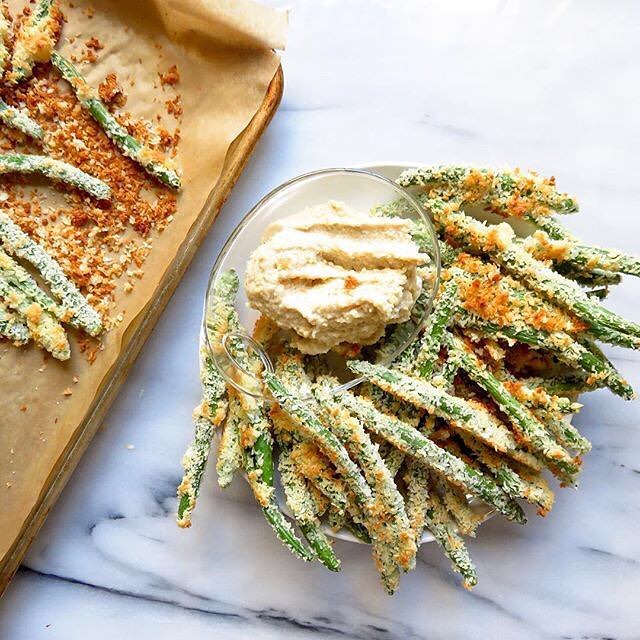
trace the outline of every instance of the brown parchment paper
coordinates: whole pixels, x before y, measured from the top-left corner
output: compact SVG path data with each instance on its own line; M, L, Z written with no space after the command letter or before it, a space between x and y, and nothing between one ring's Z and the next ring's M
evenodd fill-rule
M179 196L176 216L164 232L153 237L153 248L144 265L144 276L131 293L117 296L115 313L121 312L125 320L103 338L104 349L91 366L82 355L71 331L72 358L64 364L50 359L42 372L43 352L35 347L17 348L3 342L0 346L0 558L5 559L45 491L52 474L57 473L75 433L95 399L107 383L119 355L136 332L136 318L147 305L215 185L231 142L242 132L260 106L280 61L272 49L284 47L287 15L243 0L96 0L88 4L75 0L72 5L61 3L66 20L60 48L65 55L74 50L67 37L79 41L96 35L105 46L95 64L82 68L94 87L111 71L136 78L134 86L127 86L127 110L137 117L152 119L164 109L157 90L158 73L176 63L181 79L176 89L182 96L183 114L177 160L183 175L183 188ZM9 3L14 16L23 7L19 1ZM71 387L73 395L63 396L63 389ZM155 44L162 44L162 58Z

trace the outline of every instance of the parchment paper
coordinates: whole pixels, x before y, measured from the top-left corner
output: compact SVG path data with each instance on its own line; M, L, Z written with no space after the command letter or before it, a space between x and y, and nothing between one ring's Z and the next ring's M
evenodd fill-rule
M153 240L153 249L144 266L144 276L131 293L116 298L117 310L124 314L124 321L104 338L104 349L92 365L81 355L71 334L73 357L64 364L50 359L42 372L43 352L35 347L17 348L5 343L0 348L0 558L6 556L48 483L49 476L60 465L73 435L107 378L122 348L133 335L136 317L144 308L162 278L219 177L228 148L258 110L280 61L272 49L284 47L287 15L241 0L102 0L88 4L75 0L73 8L62 3L66 20L64 36L98 37L105 47L86 75L94 87L110 72L117 70L120 76L130 69L136 84L127 88L127 108L134 116L152 119L164 106L157 99L158 70L177 63L180 74L179 91L184 109L177 161L183 172L183 187L174 221ZM60 49L68 55L73 47L63 40ZM23 5L12 1L11 10L15 15ZM158 60L157 42L162 45L162 61ZM72 388L73 395L63 396L65 388Z

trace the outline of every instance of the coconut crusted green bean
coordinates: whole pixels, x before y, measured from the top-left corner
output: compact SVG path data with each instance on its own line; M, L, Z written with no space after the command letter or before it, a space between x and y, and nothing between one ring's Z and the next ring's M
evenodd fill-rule
M362 513L351 494L347 490L342 479L336 475L335 469L327 459L309 439L293 442L291 449L291 459L299 473L304 476L309 484L320 492L329 502L331 506L330 513L333 527L346 528L364 542L371 543L371 539L362 523ZM291 419L280 407L274 406L270 413L276 432L280 436L283 430L288 433L297 430Z
M300 384L301 363L299 357L284 353L278 360L279 377L268 372L264 372L265 383L278 402L279 407L273 407L270 414L277 428L290 431L292 426L299 429L308 439L297 443L292 450L292 461L306 478L318 487L342 513L349 512L353 518L360 519L360 504L366 512L370 509L372 502L372 495L368 485L362 477L356 465L350 459L346 450L337 438L320 420L307 403L290 393L283 382ZM335 466L342 478L334 478L331 470L323 469L322 458L314 460L307 454L317 446ZM357 502L351 499L344 485L348 486L353 492Z
M394 416L408 424L416 428L420 425L424 412L413 406L397 398L383 390L379 387L365 381L360 387L360 395L364 396L370 399L375 406L381 411Z
M564 396L573 397L579 394L595 390L605 385L602 381L589 382L586 375L567 374L554 376L547 378L537 377L527 378L523 379L526 384L544 389L547 393L559 396Z
M623 273L636 276L640 275L640 259L636 257L615 250L580 244L572 237L552 237L547 231L539 229L523 241L524 248L538 260L549 261L560 264L567 263L578 266L588 271L592 269L599 269L606 272Z
M453 386L455 377L460 368L460 359L458 354L452 353L448 353L443 363L441 374L446 384L447 391L450 391Z
M555 180L541 177L534 173L517 170L507 170L497 171L469 166L454 166L423 167L404 171L396 181L403 187L416 186L431 188L444 186L464 195L465 201L478 201L504 216L531 217L535 219L547 217L552 213L573 213L579 209L576 199L555 189Z
M414 428L393 416L381 413L367 399L355 396L347 391L336 398L351 412L362 420L366 428L389 441L393 446L418 459L426 465L443 474L449 479L493 506L509 519L524 523L524 515L518 505L509 500L493 481L467 465L463 461L441 448Z
M289 523L279 509L276 501L273 482L273 464L272 441L269 424L262 406L253 398L245 394L239 395L233 390L230 394L229 414L219 450L217 469L220 483L226 484L238 467L238 456L254 495L261 507L265 518L283 544L295 555L308 561L313 557L297 537ZM221 274L215 284L213 300L207 311L207 332L213 351L221 349L222 337L230 331L236 332L239 327L239 321L233 305L239 285L237 273L232 269ZM260 359L249 356L241 340L234 340L232 344L235 358L245 370L256 373Z
M429 317L419 344L419 349L414 362L413 370L422 378L430 378L437 362L445 331L451 322L457 305L457 284L452 280L445 283L436 301L433 311Z
M276 438L280 446L289 448L291 452L291 458L299 473L330 502L334 509L345 515L348 509L355 508L355 503L348 494L343 481L337 474L335 468L313 442L304 436L290 416L277 405L272 405L269 414Z
M26 344L29 340L29 328L8 308L4 302L0 299L0 336L12 341L15 345L21 345Z
M239 286L239 279L236 271L232 269L222 273L214 285L214 294L210 300L209 306L206 311L206 327L209 344L214 353L223 349L222 344L223 337L230 331L230 323L234 314L233 307L235 299Z
M216 466L218 483L221 488L227 487L231 482L236 473L241 469L243 461L243 453L241 443L240 424L243 419L242 410L239 399L235 393L230 393L229 397L227 414L220 442L218 448Z
M55 0L39 0L37 4L21 26L15 38L11 61L12 65L11 72L6 76L9 83L14 84L31 77L35 64L39 62L48 62L55 46L60 29L62 16Z
M326 496L314 485L310 483L303 475L303 479L313 501L314 507L314 511L317 517L322 517L328 510L330 506L330 502ZM302 475L298 469L296 468L297 475Z
M530 408L540 409L550 413L572 414L579 412L583 405L574 401L567 397L550 394L546 389L536 384L531 384L531 379L522 379L518 378L503 368L497 368L494 373L501 380L509 392L513 394L517 399Z
M440 492L444 505L450 516L456 524L459 532L464 535L475 537L475 533L478 527L485 519L485 515L479 514L475 512L469 503L464 492L441 476L433 473L432 478Z
M267 420L262 407L255 398L242 393L240 400L245 420L240 423L241 444L243 449L243 465L247 475L247 479L258 502L261 506L266 519L278 537L293 554L308 562L314 558L296 536L291 526L278 507L274 487L273 458L273 443Z
M589 452L592 448L591 442L586 438L564 417L545 410L537 409L532 409L533 413L562 447L574 449L580 453Z
M273 404L269 415L280 438L284 436L293 442L292 459L303 476L330 500L334 507L342 513L348 521L361 528L364 517L362 508L358 503L355 496L335 466L299 423L277 404ZM305 372L301 354L286 349L278 358L276 364L276 375L287 388L296 388L301 396L308 398L312 396L312 383Z
M41 126L30 117L24 110L18 109L7 104L4 100L0 99L0 121L9 127L20 131L26 135L36 140L42 140L44 136L44 131Z
M239 285L238 277L235 271L231 270L222 273L214 285L214 293L210 300L209 306L206 311L206 327L209 345L214 353L222 348L222 338L228 332L235 298ZM239 400L235 394L229 397L228 411L218 450L216 466L219 485L224 488L230 484L235 474L242 467L242 448L240 444L240 423L242 419L242 412ZM211 377L211 396L215 398L216 378ZM208 366L211 361L207 358L205 372L209 373Z
M426 497L425 521L426 526L433 535L436 541L440 545L452 564L453 569L462 575L465 588L471 588L477 584L477 573L463 540L457 533L454 526L449 517L441 498L432 484Z
M559 247L560 255L554 257L554 267L556 271L584 286L609 286L619 284L621 280L620 273L598 267L598 258L593 262L582 252L593 248L581 244L578 239L569 232L554 218L550 216L542 216L536 217L525 213L526 218L545 234L550 241L562 241L565 246ZM606 249L597 249L602 251L610 262L611 253L616 254L617 252ZM573 260L568 257L569 245L576 258ZM527 239L524 244L531 242ZM559 256L564 259L558 261ZM542 235L541 240L545 240Z
M13 173L34 173L43 175L55 181L66 183L84 191L101 200L109 200L111 196L111 189L106 183L65 162L45 156L16 153L0 153L0 174Z
M238 395L241 418L238 425L242 455L242 464L254 496L260 505L266 519L279 539L293 554L306 561L310 561L314 558L298 538L293 529L278 507L274 487L273 440L265 409L261 402L245 393L238 394L234 388L232 396ZM222 318L218 321L207 322L209 337L215 340L216 348L220 348L220 340L214 339L221 336L229 329L234 332L239 331L240 323L233 304L239 284L237 273L232 269L221 275L215 285L213 309L208 309L208 316L215 310ZM249 354L241 340L232 340L233 356L244 370L257 374L261 366L260 359L254 354ZM247 385L247 374L239 373L240 381L243 386Z
M618 285L622 280L621 274L608 271L596 268L587 270L568 263L562 263L554 265L554 270L569 279L586 288L601 287L606 289L612 286ZM592 295L592 291L588 291L588 295Z
M418 547L421 542L426 522L426 511L428 507L429 485L429 475L428 468L419 458L409 458L406 463L403 478L406 489L406 509L410 524L412 534ZM433 429L436 419L431 415L426 417L418 432L426 438Z
M30 299L35 302L43 309L59 320L65 322L68 318L68 312L62 308L49 296L40 288L32 276L21 266L16 262L0 247L0 275L15 288L19 289Z
M421 542L426 523L426 512L429 505L429 475L428 468L424 465L420 464L414 459L409 459L405 467L405 471L402 477L406 488L406 512L409 519L412 534L416 544L419 546Z
M409 404L401 401L373 384L366 382L360 385L360 394L369 399L378 410L382 412L393 416L413 427L418 428L423 421L423 416L424 412ZM383 457L386 465L394 479L404 463L406 456L404 452L392 446L387 440L382 443L389 446L391 450L386 453ZM396 368L402 365L396 364ZM425 415L425 419L430 417Z
M530 411L525 407L509 392L501 381L497 379L465 344L461 339L456 336L449 334L449 347L461 353L461 365L467 374L492 397L509 419L533 452L542 456L551 462L566 474L572 475L579 472L579 466L565 449L560 446L549 435L544 427Z
M499 455L472 437L462 433L464 444L477 456L478 460L493 473L498 483L507 494L514 499L521 498L539 507L539 514L545 516L551 509L554 502L554 494L542 476L529 473L529 479L522 478L526 473L521 470L521 476ZM535 478L534 482L531 478Z
M469 588L477 584L477 576L475 568L462 538L458 535L442 501L431 481L430 475L425 467L418 465L410 469L405 476L405 482L407 486L407 511L411 520L412 529L418 540L422 538L422 533L425 527L432 533L436 542L440 545L452 564L452 568L463 576L465 586Z
M569 335L563 332L546 332L529 327L509 326L501 326L465 312L459 314L456 321L461 327L477 329L490 335L524 343L531 346L548 350L555 354L560 360L569 365L583 370L591 374L595 378L601 381L615 393L626 399L634 398L634 391L614 367L591 353Z
M354 536L366 544L372 544L372 540L365 526L360 523L355 521L347 516L343 526Z
M353 505L341 478L337 477L333 468L313 443L309 442L299 442L292 447L292 458L300 472L311 483L324 495L328 498L331 503L340 513L345 514Z
M300 475L294 463L291 458L290 451L281 447L279 456L278 465L282 485L288 505L303 534L316 554L319 561L332 571L340 571L340 562L335 555L331 544L322 531L320 522L316 514L316 505L313 497L308 488L304 477Z
M57 360L67 360L70 356L70 347L64 329L54 316L44 309L20 288L7 278L0 268L0 299L11 309L17 312L19 318L27 325L30 337L40 346L51 353Z
M177 523L182 527L189 527L191 523L191 515L195 507L210 451L215 429L223 422L227 412L228 402L226 398L226 386L209 355L201 352L201 370L200 375L202 384L203 398L201 405L194 411L195 434L192 442L187 449L182 460L184 471L182 481L177 490L178 496ZM223 475L228 476L228 481L233 473L227 474L223 468ZM241 456L237 459L241 463Z
M76 95L81 103L95 120L101 125L107 135L121 151L126 156L137 162L149 173L165 184L176 189L180 189L181 183L178 174L165 164L159 153L147 148L135 138L131 136L109 111L73 64L55 51L51 57L52 64L59 70L65 80L70 83Z
M5 251L29 262L35 268L50 287L52 294L58 298L65 310L72 314L68 321L74 326L83 329L93 337L102 332L102 320L100 314L90 306L88 302L75 285L65 274L59 265L39 244L34 241L15 224L7 214L0 212L0 241Z

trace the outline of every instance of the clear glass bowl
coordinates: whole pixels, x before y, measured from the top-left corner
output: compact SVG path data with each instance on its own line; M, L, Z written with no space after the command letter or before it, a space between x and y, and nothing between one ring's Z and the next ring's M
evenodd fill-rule
M403 200L403 216L422 223L429 233L430 241L426 251L430 259L429 267L431 271L429 297L424 309L418 316L414 333L389 357L389 362L410 344L423 325L431 310L433 299L439 286L440 262L437 239L430 220L424 214L419 204L412 195L389 179L373 172L361 169L331 168L308 173L289 180L269 193L246 215L225 244L213 267L207 288L203 318L203 338L216 366L225 380L241 392L266 400L260 392L261 385L249 372L245 372L253 384L243 387L238 384L234 371L240 367L226 348L226 336L222 338L222 348L212 349L204 320L218 277L226 271L233 268L239 275L240 286L236 301L236 308L243 330L242 335L231 334L242 339L247 347L254 350L261 358L266 369L273 371L273 366L270 357L250 336L259 314L248 306L244 285L245 268L250 255L259 244L266 228L274 221L298 213L308 207L334 200L342 201L355 211L368 211L375 207L399 200ZM363 379L347 375L341 370L341 386L335 388L336 392L356 386Z

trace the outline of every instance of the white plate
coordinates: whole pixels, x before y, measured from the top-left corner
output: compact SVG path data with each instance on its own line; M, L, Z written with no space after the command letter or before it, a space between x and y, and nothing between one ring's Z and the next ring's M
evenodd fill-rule
M395 180L403 170L418 166L423 163L397 162L386 162L383 161L359 165L353 168L366 170L378 174L391 180ZM327 535L339 539L360 544L365 544L349 532L345 530L334 532L328 525L324 525L323 529ZM494 512L489 506L478 500L473 500L471 506L476 513L483 518L483 522L493 516ZM282 492L279 488L277 494L278 502L282 510L290 516L292 515L288 508ZM434 537L431 533L425 530L421 540L421 544L433 541ZM249 327L253 324L252 319L248 310L249 317L240 319ZM204 334L201 328L200 339L200 345L203 346L204 342ZM329 199L333 197L331 193L328 193L321 196ZM243 268L239 271L243 272Z

